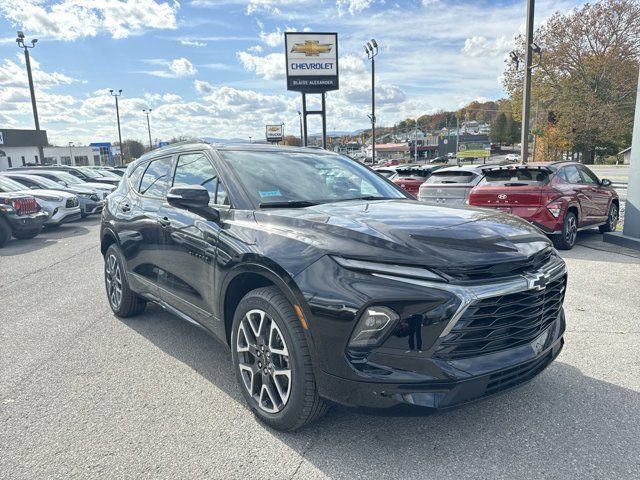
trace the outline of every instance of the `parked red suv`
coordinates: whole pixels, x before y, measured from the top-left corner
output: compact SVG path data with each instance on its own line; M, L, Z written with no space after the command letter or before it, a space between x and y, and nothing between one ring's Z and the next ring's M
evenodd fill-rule
M435 171L443 167L440 165L428 165L424 166L420 165L413 165L409 166L403 166L395 168L395 175L389 179L411 195L417 199L420 187L431 175Z
M557 249L571 249L575 244L578 230L585 228L598 226L601 232L615 231L619 215L619 201L617 193L611 186L611 181L606 179L601 180L584 165L573 162L557 162L502 166L485 170L485 176L475 188L471 190L469 197L469 205L493 208L513 214L531 222L550 236Z

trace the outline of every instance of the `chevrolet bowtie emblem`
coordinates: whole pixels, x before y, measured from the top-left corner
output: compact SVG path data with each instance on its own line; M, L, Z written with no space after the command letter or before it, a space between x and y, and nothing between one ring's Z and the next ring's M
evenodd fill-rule
M320 53L325 53L330 52L332 48L332 44L321 44L316 40L307 40L302 44L295 43L290 52L303 53L307 56L319 56Z

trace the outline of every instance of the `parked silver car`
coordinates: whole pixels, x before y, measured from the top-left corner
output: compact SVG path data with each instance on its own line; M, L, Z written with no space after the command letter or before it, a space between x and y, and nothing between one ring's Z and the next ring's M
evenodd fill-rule
M20 171L20 173L26 173L41 176L57 182L67 187L76 187L89 188L98 192L101 200L104 200L111 192L115 190L116 186L100 183L90 182L86 182L75 176L61 170L53 170L35 169L33 170Z
M48 217L44 224L47 227L56 227L68 222L80 219L81 214L78 197L77 196L67 192L51 190L33 190L25 188L24 185L4 176L0 176L0 192L12 192L28 194L34 197L39 205L48 215Z
M484 169L492 167L492 165L468 165L466 166L455 166L442 168L434 172L420 187L418 195L418 199L422 202L431 204L446 205L460 205L465 204L470 191L482 178Z
M28 173L19 172L15 173L11 172L2 172L0 175L10 178L30 189L40 190L44 189L49 190L64 191L78 196L80 204L81 214L83 218L89 215L101 213L104 203L103 196L94 189L84 188L80 185L65 186L60 183L45 177Z

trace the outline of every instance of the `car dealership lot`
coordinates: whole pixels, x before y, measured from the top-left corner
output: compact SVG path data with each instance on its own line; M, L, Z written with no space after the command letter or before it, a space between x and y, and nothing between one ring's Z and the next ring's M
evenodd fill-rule
M568 326L565 349L556 362L531 383L513 392L445 414L427 415L414 411L397 411L392 414L334 407L320 422L295 434L284 434L267 429L248 414L232 372L229 352L204 332L153 306L140 318L118 320L110 311L104 291L98 238L99 218L90 218L41 235L30 241L11 241L0 253L0 470L2 478L243 478L248 476L301 478L638 478L640 441L640 315L637 295L640 290L640 254L602 243L596 231L582 234L575 249L562 253L570 269L566 306Z

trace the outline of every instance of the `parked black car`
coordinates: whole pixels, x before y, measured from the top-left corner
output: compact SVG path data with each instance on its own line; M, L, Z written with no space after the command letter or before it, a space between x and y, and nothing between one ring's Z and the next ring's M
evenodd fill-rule
M131 163L118 189L107 198L101 229L101 250L105 260L105 282L109 304L116 314L124 317L141 313L150 300L188 321L197 322L231 348L235 372L242 394L259 419L279 430L297 429L322 414L328 402L379 407L408 404L443 410L498 393L532 379L556 358L563 345L566 268L546 237L525 221L496 211L426 205L411 199L401 189L356 161L323 150L259 145L215 146L204 143L189 143L158 149Z
M42 211L34 197L23 193L0 193L0 248L4 246L9 239L13 236L18 239L26 239L33 238L41 232L44 223L48 217L47 213Z

